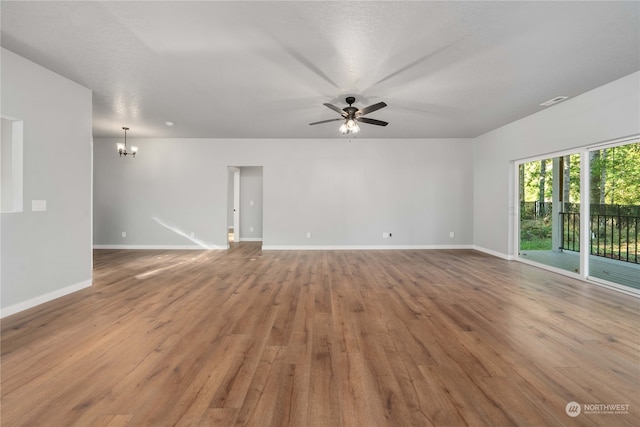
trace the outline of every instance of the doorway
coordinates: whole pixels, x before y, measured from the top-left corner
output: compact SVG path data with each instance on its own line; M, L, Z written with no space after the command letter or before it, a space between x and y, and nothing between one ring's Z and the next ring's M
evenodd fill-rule
M227 238L228 246L242 242L262 242L263 224L263 166L228 166L227 220Z
M232 243L236 242L236 239L239 239L240 225L239 217L240 209L240 168L232 166L228 166L228 190L227 207L228 205L227 214L227 248Z
M580 199L580 154L571 153L566 155L524 162L518 166L519 207L518 254L521 258L580 274L580 260L578 255L580 244L579 225Z

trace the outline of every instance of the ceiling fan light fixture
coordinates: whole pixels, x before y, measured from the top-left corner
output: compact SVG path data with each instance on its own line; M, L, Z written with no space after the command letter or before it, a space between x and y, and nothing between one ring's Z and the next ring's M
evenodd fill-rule
M309 124L314 125L336 121L340 121L344 120L338 129L342 134L357 133L360 131L360 127L356 121L368 124L380 126L385 126L389 123L384 121L361 116L363 116L387 106L383 101L360 109L352 106L356 98L351 96L346 98L346 101L349 106L341 109L334 105L325 102L323 105L340 114L340 118L317 121Z

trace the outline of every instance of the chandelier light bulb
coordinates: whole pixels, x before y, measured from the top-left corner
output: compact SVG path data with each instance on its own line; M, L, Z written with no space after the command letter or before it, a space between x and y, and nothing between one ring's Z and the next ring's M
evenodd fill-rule
M339 131L343 134L354 133L358 133L360 130L360 128L353 118L347 118L345 122L340 126Z

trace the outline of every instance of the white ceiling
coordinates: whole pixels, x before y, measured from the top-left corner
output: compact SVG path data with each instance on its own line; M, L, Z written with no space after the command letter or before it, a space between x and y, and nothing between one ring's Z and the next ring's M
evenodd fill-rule
M310 122L338 117L336 113L321 104L327 102L343 107L345 95L355 95L359 107L384 100L389 106L367 116L391 122L387 127L362 125L361 137L384 138L473 137L543 109L538 104L559 95L575 96L640 69L640 2L526 2L328 1L284 2L260 1L134 1L42 2L1 1L2 46L93 90L94 137L122 136L121 126L130 126L130 137L337 138L339 122L309 126ZM164 125L165 120L177 123L172 129Z

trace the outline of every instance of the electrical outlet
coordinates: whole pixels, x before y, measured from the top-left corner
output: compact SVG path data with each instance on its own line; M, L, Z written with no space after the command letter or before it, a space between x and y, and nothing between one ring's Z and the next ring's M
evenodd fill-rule
M383 232L382 234L382 238L389 238L391 237L391 233L389 232Z
M126 230L125 232L124 230L121 234L122 238L126 238L127 236Z
M47 201L45 200L32 200L32 211L46 211L47 209Z
M310 239L311 237L311 232L307 232L306 235L306 237Z
M453 231L452 230L449 234L450 239L451 238L454 238L455 235Z
M254 227L252 226L250 226L250 232L253 232L254 231Z
M193 232L190 233L190 238L195 238L195 233Z

